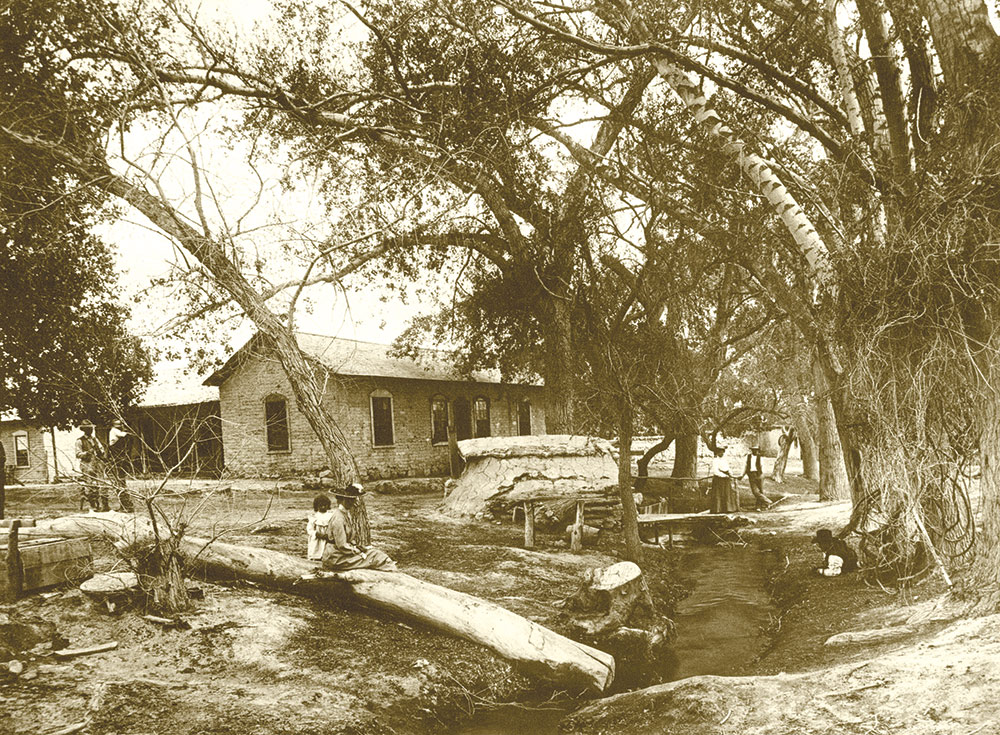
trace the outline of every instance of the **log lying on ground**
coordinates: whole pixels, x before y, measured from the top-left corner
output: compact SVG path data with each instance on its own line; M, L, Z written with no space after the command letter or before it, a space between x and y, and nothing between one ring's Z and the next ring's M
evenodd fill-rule
M383 609L477 643L518 664L527 672L561 686L604 692L614 678L614 659L611 655L567 638L490 602L411 577L403 573L368 570L351 570L329 577L304 581L302 577L317 570L315 563L279 552L186 536L180 546L192 571L216 579L244 579L266 586L312 597L333 597ZM116 513L77 515L39 522L34 534L73 536L108 536L117 544L128 545L152 537L149 524L134 516Z
M902 625L885 628L845 632L833 635L826 639L824 646L841 646L889 642L910 636L917 632L917 627L910 625Z

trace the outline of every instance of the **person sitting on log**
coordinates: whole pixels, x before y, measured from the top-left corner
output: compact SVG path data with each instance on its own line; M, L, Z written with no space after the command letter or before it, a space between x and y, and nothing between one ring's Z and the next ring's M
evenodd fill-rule
M334 494L338 502L326 526L317 528L317 537L326 541L326 546L321 560L324 570L335 572L363 568L392 571L397 569L396 563L384 552L373 547L356 544L354 530L349 518L349 513L364 492L361 484L351 483L342 491Z
M816 569L817 573L823 576L836 576L856 570L858 566L857 555L843 539L835 538L829 529L822 528L817 531L812 540L825 554L823 566Z

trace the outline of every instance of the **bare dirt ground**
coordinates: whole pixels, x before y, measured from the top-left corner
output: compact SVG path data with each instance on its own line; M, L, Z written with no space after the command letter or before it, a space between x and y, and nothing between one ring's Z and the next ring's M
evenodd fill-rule
M140 608L107 614L69 584L49 598L33 595L0 610L0 620L37 617L53 622L72 647L117 640L114 651L57 662L44 645L22 655L24 673L0 680L0 732L48 733L84 721L89 733L443 733L468 714L497 702L551 695L478 646L395 620L244 585L222 585L193 581L205 594L185 617L190 630L168 630L142 619ZM1000 618L947 621L954 608L940 602L941 582L930 576L904 596L867 585L860 574L827 580L811 575L819 554L808 541L814 529L846 521L848 505L816 503L810 482L791 476L781 488L768 483L765 491L801 493L768 512L752 515L757 523L739 532L745 542L775 551L782 560L770 584L781 615L771 622L772 645L738 677L702 676L598 700L572 714L563 725L567 731L593 733L741 733L954 734L999 733ZM618 560L612 539L581 555L570 554L556 537L541 534L539 551L523 551L519 525L458 522L439 513L436 495L368 495L374 540L415 576L483 597L559 630L560 612L553 603L573 593L584 570ZM207 492L208 484L174 484L170 509L188 519L197 535L223 533L224 540L304 554L304 521L313 493L279 489L275 483L240 483L225 492ZM51 516L78 510L76 487L62 485L43 488L12 488L8 515ZM683 593L675 552L648 548L645 572L661 605L668 610ZM824 647L829 634L900 624L911 617L917 626L908 638L876 646ZM119 566L110 547L95 544L95 567Z
M53 623L74 648L117 640L115 651L56 662L44 646L22 656L24 673L0 681L0 732L45 732L86 720L89 733L436 733L495 701L553 695L517 673L505 662L479 646L376 614L327 606L310 600L245 585L222 585L192 581L205 595L184 618L190 630L168 630L142 619L142 608L110 613L96 606L69 583L54 596L32 595L0 610L0 619L39 618ZM521 550L523 530L511 524L457 522L439 513L437 495L368 495L374 540L414 576L485 598L558 630L561 612L553 604L575 591L584 570L618 561L610 545L571 555L557 537L540 533L538 551ZM167 512L190 523L192 535L217 535L229 542L305 554L304 523L314 492L280 490L275 483L238 482L222 493L214 483L171 483ZM36 488L14 488L8 495L8 516L44 517L79 511L76 486L59 485ZM668 607L678 596L669 552L653 550L647 575L661 604ZM96 569L124 568L111 547L98 542L94 546Z
M759 525L740 534L743 540L778 553L785 560L771 582L773 596L781 614L771 623L772 645L738 677L700 676L605 698L580 709L563 722L564 729L578 733L701 735L727 734L880 735L968 735L1000 733L1000 615L964 619L962 603L948 599L942 579L930 573L904 593L875 586L860 573L829 579L813 573L820 556L809 539L818 527L836 528L849 518L850 503L823 503L797 498L764 515ZM912 632L888 642L831 646L824 643L832 634L908 625Z

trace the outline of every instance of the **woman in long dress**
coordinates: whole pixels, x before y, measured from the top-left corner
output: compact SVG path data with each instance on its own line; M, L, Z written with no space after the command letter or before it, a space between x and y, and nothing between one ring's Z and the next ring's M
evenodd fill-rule
M391 571L397 568L396 563L384 552L373 547L357 544L348 514L365 490L358 484L352 483L339 493L333 493L339 502L325 527L317 527L317 537L327 540L322 559L323 569L330 571L339 571L364 568Z
M732 478L724 458L725 448L718 445L714 451L714 457L711 465L712 485L712 498L711 509L712 513L728 513L738 511L738 499L733 491Z

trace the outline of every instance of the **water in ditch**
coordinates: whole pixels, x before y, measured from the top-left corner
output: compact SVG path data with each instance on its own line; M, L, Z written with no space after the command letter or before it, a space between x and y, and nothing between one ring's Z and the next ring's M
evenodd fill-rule
M665 682L706 674L723 675L733 674L761 654L768 642L766 630L775 612L767 588L772 559L769 553L746 547L698 546L684 549L678 567L690 585L690 594L680 601L675 612L676 638L673 648L673 660L667 670ZM566 710L534 710L516 706L507 706L479 714L473 721L456 731L456 735L555 735Z

